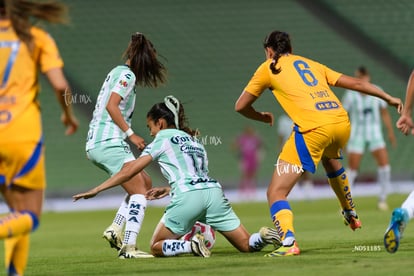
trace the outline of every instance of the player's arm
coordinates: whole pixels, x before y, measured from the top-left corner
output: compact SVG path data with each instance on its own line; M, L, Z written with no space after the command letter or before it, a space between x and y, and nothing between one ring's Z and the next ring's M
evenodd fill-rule
M170 194L171 187L154 187L147 191L145 195L147 200L153 200L160 199Z
M381 109L380 107L380 111L383 122L387 130L388 136L388 138L392 146L395 147L396 145L396 139L393 127L392 120L387 108L386 107L382 107Z
M398 113L401 113L403 105L401 99L393 97L384 91L369 82L360 79L345 75L341 75L335 84L335 86L358 91L362 92L362 93L378 97L384 100L389 104L397 108Z
M75 201L81 198L87 199L95 196L99 193L103 191L122 184L130 179L134 176L139 173L147 166L153 161L151 155L143 155L134 161L133 160L129 166L124 166L119 172L101 184L92 189L87 192L78 194L72 197L74 201Z
M76 118L73 113L71 104L72 100L71 98L72 96L70 88L67 81L61 68L54 68L45 72L45 75L53 89L55 93L57 99L63 111L61 118L62 123L66 126L66 130L65 134L70 135L76 132L79 124Z
M407 84L405 101L405 105L402 113L400 118L399 118L397 122L397 126L400 130L402 132L406 135L411 131L414 136L414 125L411 115L412 117L412 107L414 99L414 70L413 70L410 76Z
M250 119L260 121L265 123L269 123L272 126L274 122L274 117L272 113L268 112L259 112L254 109L253 104L257 99L257 97L251 94L246 91L243 91L239 98L236 102L235 107L235 111Z
M114 122L123 132L126 132L129 128L129 126L125 120L119 108L119 105L122 99L122 98L118 93L112 92L106 106L106 109ZM128 138L134 145L136 145L139 149L143 149L145 146L145 142L143 138L139 136L134 133L128 136Z

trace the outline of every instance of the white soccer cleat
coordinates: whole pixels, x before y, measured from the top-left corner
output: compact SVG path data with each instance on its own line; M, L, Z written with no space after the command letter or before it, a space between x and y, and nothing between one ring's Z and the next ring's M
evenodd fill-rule
M204 236L200 234L196 234L192 237L191 242L191 247L192 251L195 256L208 257L210 257L211 253L207 247L204 240Z
M115 248L116 250L120 250L122 246L122 230L118 227L115 225L110 225L103 233L103 238L107 240L112 248Z
M134 245L130 245L126 244L125 246L124 244L119 252L119 256L118 254L119 259L125 259L144 258L153 258L154 256L148 253L137 249Z
M267 244L272 244L275 248L279 248L282 245L280 237L278 233L275 229L268 227L262 227L259 231L260 236L263 241Z

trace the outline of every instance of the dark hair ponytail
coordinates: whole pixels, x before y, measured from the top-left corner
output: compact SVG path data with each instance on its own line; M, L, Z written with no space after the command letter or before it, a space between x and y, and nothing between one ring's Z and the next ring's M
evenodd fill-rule
M278 31L274 31L267 35L266 37L263 44L265 48L270 47L275 52L272 63L270 64L270 68L273 74L278 74L281 72L281 68L276 68L276 66L278 62L278 60L282 54L291 53L292 49L289 35L287 33Z
M196 136L199 134L197 130L194 130L189 127L187 118L185 114L183 105L173 96L168 96L164 98L164 102L155 104L147 113L147 118L151 118L152 120L156 121L162 118L166 120L168 127L174 127L187 133L192 136Z
M123 57L130 60L130 67L136 77L136 83L142 86L151 87L157 87L161 83L165 83L166 79L166 69L164 65L157 59L157 53L151 41L146 38L142 33L137 32L131 36L131 40L129 43L128 48L124 51Z

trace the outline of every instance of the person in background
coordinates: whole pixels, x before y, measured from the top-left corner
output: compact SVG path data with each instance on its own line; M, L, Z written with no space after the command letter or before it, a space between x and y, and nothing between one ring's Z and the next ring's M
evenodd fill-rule
M125 139L129 140L132 144L141 150L145 147L145 141L130 128L135 105L137 86L146 87L155 87L166 81L166 70L164 66L157 58L157 53L151 41L143 33L133 33L124 54L125 63L117 66L110 71L106 77L99 93L87 136L86 149L87 157L98 167L106 171L109 175L113 175L121 170L121 168L130 166L135 157ZM122 259L154 257L153 256L136 248L136 241L143 222L147 203L145 194L152 186L151 180L147 172L143 171L121 185L128 194L122 202L111 225L105 229L103 236L110 244L114 248L118 249L118 257ZM124 236L121 236L125 227Z
M343 106L349 113L351 124L351 134L346 149L348 160L348 166L347 170L350 187L354 185L366 146L377 162L377 181L380 186L380 191L377 206L379 210L388 210L387 197L391 190L391 167L389 161L387 149L382 130L382 121L387 129L387 136L392 146L396 147L396 139L393 128L391 117L388 111L388 104L382 99L351 90L346 90L341 102ZM364 66L360 66L355 73L355 77L370 83L371 79L369 72Z
M38 228L41 218L44 196L46 187L44 142L42 126L41 109L37 97L40 90L38 78L39 73L43 73L53 89L62 110L61 120L66 129L65 135L71 135L75 133L78 127L78 122L73 113L70 103L71 92L63 70L63 61L54 40L47 32L40 28L32 25L32 20L41 20L52 23L66 23L66 5L56 1L41 3L24 0L0 0L0 190L11 212L0 218L0 239L5 240L5 263L7 275L23 275L27 265L30 245L30 233Z
M243 132L236 139L233 146L235 151L237 151L240 163L241 178L239 186L239 191L241 196L248 199L254 197L256 193L257 183L257 172L262 156L262 152L263 144L261 138L256 133L252 126L246 126Z
M292 120L285 114L282 114L278 119L277 131L278 133L279 143L279 147L280 151L281 151L284 145L291 135L294 133L293 130L294 125ZM314 187L311 174L307 171L304 171L299 181L299 185L300 185L303 191L304 198L306 199L310 199L312 198L312 194L313 188Z
M335 193L340 203L345 223L353 230L361 228L361 222L357 214L345 170L338 159L349 138L351 128L347 112L342 106L339 100L329 86L335 86L355 90L384 99L400 112L402 108L401 100L390 95L368 82L339 73L313 60L292 53L292 47L289 34L279 31L274 31L266 36L263 44L266 60L259 66L236 102L235 111L250 119L274 125L274 115L270 112L261 112L256 110L252 104L269 88L277 100L294 123L294 133L289 138L278 157L272 177L267 191L267 195L271 218L282 240L283 245L265 256L270 257L289 256L300 255L300 250L296 241L293 223L293 213L287 198L290 192L301 176L304 171L315 172L317 164L321 161L328 177L328 181Z
M398 250L402 236L407 224L414 216L414 191L412 191L405 200L400 207L394 209L392 213L391 219L388 227L385 232L384 237L384 245L386 249L389 253L394 253ZM406 135L410 134L414 135L414 124L412 118L412 108L414 100L414 69L409 78L407 86L406 91L405 105L402 113L396 124L398 129L404 134Z

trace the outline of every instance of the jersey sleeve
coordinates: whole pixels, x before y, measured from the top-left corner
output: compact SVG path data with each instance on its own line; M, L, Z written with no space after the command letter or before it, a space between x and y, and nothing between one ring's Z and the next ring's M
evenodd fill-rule
M110 92L114 92L118 94L124 99L130 91L134 88L135 84L135 78L130 70L126 70L120 74L118 78L114 80L114 84Z
M326 66L322 64L320 65L324 68L327 82L330 86L334 86L338 80L341 76L342 74L338 72L333 70Z
M32 35L34 36L35 45L39 50L39 61L40 71L43 73L55 68L62 68L64 64L62 59L59 53L59 51L53 38L46 32L38 28L33 27L32 31Z
M161 135L157 135L153 141L148 145L145 147L140 156L144 156L149 155L151 156L153 160L157 160L159 157L164 151L165 145L164 146L165 140L166 139L162 139Z
M270 88L271 84L271 80L269 75L269 71L270 69L268 67L270 63L269 61L263 63L259 66L247 85L244 89L244 91L248 92L248 93L258 97L268 88Z

